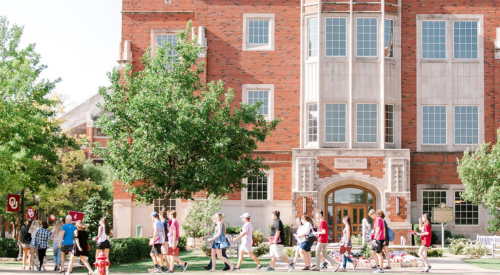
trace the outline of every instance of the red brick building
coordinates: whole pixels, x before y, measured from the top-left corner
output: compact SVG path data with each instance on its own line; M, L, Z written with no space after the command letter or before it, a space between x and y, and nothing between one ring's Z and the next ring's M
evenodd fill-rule
M222 205L231 225L239 224L239 215L246 211L252 215L254 228L261 228L266 235L271 210L280 209L284 223L292 224L295 216L322 208L328 215L330 241L338 241L341 231L341 218L348 214L353 221L354 235L361 232L360 224L370 208L385 209L389 225L398 235L404 235L424 212L441 203L455 208L455 221L445 227L455 233L484 233L489 213L481 207L475 207L460 199L459 192L464 189L456 174L456 160L464 150L484 141L495 142L496 129L500 127L499 58L500 35L496 41L500 26L498 2L489 0L467 1L381 0L367 1L313 0L123 0L120 64L132 63L137 69L142 68L139 59L148 48L166 42L175 43L175 33L184 28L190 19L193 23L193 30L205 50L199 57L206 62L205 80L210 81L222 80L237 93L234 101L250 103L262 101L261 113L268 119L282 118L283 122L258 152L271 168L266 178L247 180L248 188L234 194ZM114 235L121 237L135 235L135 226L142 225L147 233L150 228L149 213L160 206L159 201L153 206L135 206L131 198L120 186L115 186ZM186 215L191 202L171 201L182 217Z

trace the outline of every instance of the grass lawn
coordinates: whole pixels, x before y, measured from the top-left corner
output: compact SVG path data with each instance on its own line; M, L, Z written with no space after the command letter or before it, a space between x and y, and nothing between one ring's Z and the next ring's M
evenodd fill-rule
M488 258L483 258L479 259L463 259L463 261L474 265L479 267L482 268L493 270L500 270L500 258L494 258L496 259Z

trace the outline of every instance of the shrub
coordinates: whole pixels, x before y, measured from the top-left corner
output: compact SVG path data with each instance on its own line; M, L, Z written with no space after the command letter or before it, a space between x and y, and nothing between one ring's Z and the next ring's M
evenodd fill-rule
M290 246L292 245L290 237L291 233L291 229L289 225L283 224L284 232L284 240L282 240L285 247L286 246ZM270 236L270 234L272 225L269 225L268 232Z
M361 255L366 259L369 259L371 257L370 250L370 246L369 248L368 244L365 244L362 249L361 251Z
M284 254L288 257L294 257L295 255L295 249L291 248L284 248Z
M421 237L419 235L413 234L413 239L415 247L416 246L420 246L421 244ZM413 227L413 231L417 232L415 233L420 233L419 225L418 224L414 224Z
M2 254L0 257L3 257L14 258L18 256L18 251L17 240L16 240L12 238L1 238L0 241L0 253Z
M257 256L255 257L259 257L261 256L269 253L270 249L269 243L266 242L265 244L264 242L260 244L255 248L253 249L253 253Z
M444 231L445 239L445 244L447 244L451 243L450 239L454 238L452 236L452 234L450 230L446 230Z
M146 259L150 257L151 246L149 246L149 238L126 238L122 239L111 239L111 248L110 253L109 260L113 265L118 264L134 262L139 260ZM96 242L92 240L88 240L91 249L89 253L90 257L88 258L91 265L95 262L95 248Z
M210 258L211 253L211 249L207 249L205 243L206 242L203 242L200 248L202 252L206 254L206 256L209 256Z
M468 246L469 240L464 238L459 238L461 239L452 239L449 246L449 251L454 255L462 255L466 246Z
M179 249L179 251L186 251L187 239L188 238L184 235L180 236L179 236L178 240L178 244L177 246Z
M242 229L242 227L240 226L230 226L232 227L227 227L226 230L226 234L229 235L239 235Z
M351 241L353 246L358 246L362 245L362 234L358 234L360 235L354 235L351 237Z
M255 246L257 246L262 243L264 238L264 234L262 233L260 229L259 229L252 231L252 236L254 240Z
M431 238L431 244L441 244L441 238L440 234L437 233L433 231L430 233L432 233Z
M441 257L443 256L443 252L442 249L429 249L427 253L427 256L430 257Z
M460 233L456 234L452 237L455 239L465 239L468 237L464 234Z

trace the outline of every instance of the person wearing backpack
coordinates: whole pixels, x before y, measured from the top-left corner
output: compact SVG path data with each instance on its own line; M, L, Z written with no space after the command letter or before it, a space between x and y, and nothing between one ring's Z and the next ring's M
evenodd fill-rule
M31 227L32 221L31 219L28 219L25 224L21 228L20 232L18 236L18 245L22 245L23 254L23 259L22 257L23 264L23 268L21 269L25 270L26 264L30 251L30 244L32 237L31 238L31 233L29 233L29 228Z
M394 241L394 232L388 227L386 222L385 219L385 214L383 210L379 209L378 211L377 209L377 215L383 220L385 231L385 241L383 249L387 262L387 266L384 267L384 269L391 269L391 259L388 248L389 244L390 241Z

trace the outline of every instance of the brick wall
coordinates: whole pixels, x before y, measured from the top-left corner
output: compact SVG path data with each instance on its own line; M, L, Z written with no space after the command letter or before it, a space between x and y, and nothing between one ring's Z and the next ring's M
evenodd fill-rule
M312 205L313 203L313 198L310 196L306 196L306 213L303 212L303 196L300 196L295 199L295 208L296 214L295 218L300 217L304 214L306 214L310 216L310 217L314 219L313 211L315 210Z
M389 214L388 218L390 222L405 222L407 218L408 213L407 204L407 200L403 197L399 197L399 210L400 214L398 216L397 211L396 203L397 201L397 197L390 197L387 203L389 212L385 214Z
M383 178L385 172L382 170L385 168L385 164L383 163L385 159L384 157L368 157L367 160L368 164L366 169L358 169L360 170L353 169L357 172L360 172L366 175L369 175L373 177ZM319 178L325 178L333 176L343 172L347 172L347 169L334 169L334 162L336 157L318 157L318 162L319 160L318 166L319 170L318 171ZM350 158L350 157L341 157L344 158ZM351 157L352 159L356 157ZM352 168L348 170L353 170Z

